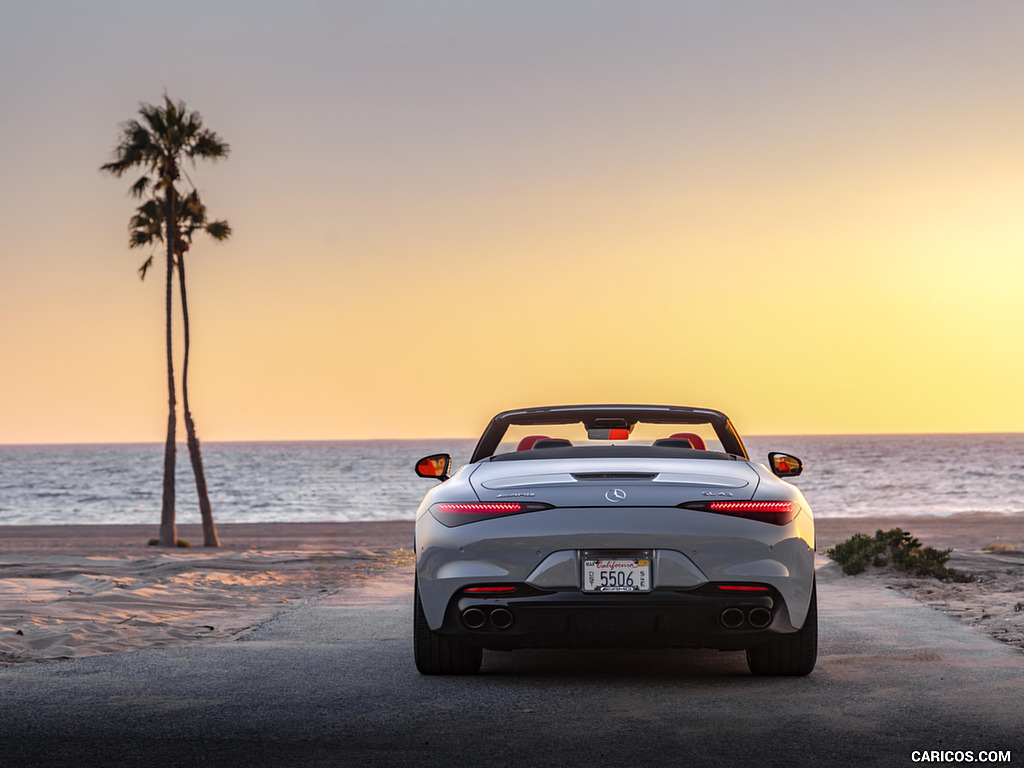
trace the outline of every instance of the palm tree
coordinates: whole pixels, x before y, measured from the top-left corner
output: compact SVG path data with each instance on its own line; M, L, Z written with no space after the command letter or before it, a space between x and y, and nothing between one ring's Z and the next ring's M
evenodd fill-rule
M178 270L184 329L184 351L182 381L182 397L189 452L195 480L203 527L204 547L220 547L208 494L200 446L190 409L188 395L188 376L190 353L190 329L185 274L185 254L190 249L194 233L201 230L220 242L226 240L232 232L226 220L207 221L206 207L201 201L197 191L193 190L186 198L176 197L174 208L177 212L177 234L174 239L175 264ZM130 222L129 247L140 247L164 241L164 208L154 199L141 205ZM152 254L138 270L143 280L153 259Z
M190 333L185 274L185 254L191 246L192 235L196 230L204 231L216 240L223 241L231 235L231 229L227 222L222 220L206 222L206 207L200 202L197 192L193 190L182 206L180 249L178 253L178 269L184 329L184 350L182 380L182 397L189 452L197 490L204 536L204 547L220 547L209 500L199 441L190 409L188 395L188 379L190 344Z
M183 101L173 102L165 93L163 106L141 104L139 110L140 120L132 119L122 124L120 140L114 151L114 159L100 168L118 177L135 168L142 168L142 176L129 187L134 197L143 198L151 189L152 201L163 205L163 215L167 232L178 232L175 204L178 196L174 185L180 175L181 161L186 158L193 162L198 158L218 159L227 156L230 147L214 132L203 128L201 116L196 111L189 112ZM164 237L167 250L165 305L165 331L169 413L164 455L163 488L159 545L167 547L177 546L174 491L176 409L172 343L172 287L175 242L177 237Z

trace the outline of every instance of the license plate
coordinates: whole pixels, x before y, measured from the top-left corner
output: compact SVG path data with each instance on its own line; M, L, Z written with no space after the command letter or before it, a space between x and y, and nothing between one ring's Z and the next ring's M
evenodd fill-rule
M608 558L592 557L584 557L583 562L583 592L647 592L651 591L650 570L650 559L646 557L626 557L617 556Z

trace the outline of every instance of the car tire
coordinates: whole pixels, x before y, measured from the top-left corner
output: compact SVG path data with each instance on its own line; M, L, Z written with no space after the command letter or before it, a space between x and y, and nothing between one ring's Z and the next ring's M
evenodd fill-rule
M780 636L771 642L748 649L746 653L747 661L750 672L755 675L772 676L803 676L809 674L814 668L817 656L818 623L817 619L816 584L812 584L811 597L807 615L803 627L797 632Z
M414 588L414 624L413 631L415 664L420 673L426 675L469 675L478 673L482 662L482 649L454 638L444 637L429 628L422 607L417 582Z

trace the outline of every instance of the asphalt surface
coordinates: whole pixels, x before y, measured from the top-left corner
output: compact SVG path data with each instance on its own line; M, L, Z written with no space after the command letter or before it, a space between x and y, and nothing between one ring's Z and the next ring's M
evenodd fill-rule
M233 641L0 668L0 764L7 766L381 766L916 766L915 751L950 753L928 764L970 764L1009 753L1011 765L1024 763L1024 655L875 581L844 578L829 568L819 573L821 645L817 669L807 678L774 679L750 677L742 654L705 651L541 651L485 654L482 674L464 678L424 678L414 670L411 651L411 570L404 567L372 583L353 585L297 608Z

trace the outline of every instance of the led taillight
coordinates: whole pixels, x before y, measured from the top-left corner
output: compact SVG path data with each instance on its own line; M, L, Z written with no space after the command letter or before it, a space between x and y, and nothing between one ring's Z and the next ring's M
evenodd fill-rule
M696 502L680 505L684 507L778 525L785 525L794 519L800 511L799 503L792 501L713 501L709 502Z
M441 503L434 506L437 511L450 514L509 514L522 511L522 504L515 502L481 502L479 503Z
M429 512L441 523L450 527L483 520L551 508L550 505L534 502L441 502L431 506Z
M790 501L713 501L708 504L709 511L779 525L785 525L795 518L800 509L797 503Z

